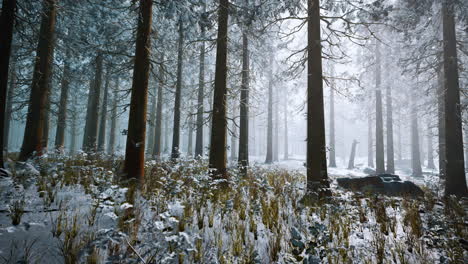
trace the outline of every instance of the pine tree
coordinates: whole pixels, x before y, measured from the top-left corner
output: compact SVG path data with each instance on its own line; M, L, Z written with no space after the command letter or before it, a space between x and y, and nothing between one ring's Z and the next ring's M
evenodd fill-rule
M150 57L152 13L153 0L141 0L138 13L138 22L136 46L131 97L130 102L130 107L124 166L123 171L127 179L137 179L141 185L144 179L145 146L146 126L147 104L148 85L150 65Z
M227 177L226 165L227 157L226 151L227 121L226 115L227 99L227 56L228 19L229 0L219 0L218 19L218 30L217 37L215 79L215 83L213 100L212 126L209 159L209 167L214 169L213 175L215 178L220 177Z
M46 113L46 106L48 99L48 89L52 66L53 38L55 28L56 12L56 0L44 0L38 44L36 52L36 57L33 76L25 130L24 137L19 159L24 161L31 157L35 151L37 156L42 154L43 146L43 138Z

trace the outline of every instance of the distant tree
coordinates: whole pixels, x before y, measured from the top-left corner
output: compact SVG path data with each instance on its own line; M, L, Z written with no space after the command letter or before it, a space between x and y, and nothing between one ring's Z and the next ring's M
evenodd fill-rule
M53 42L56 16L56 0L43 0L43 9L35 62L34 70L31 87L30 99L29 103L24 137L19 159L24 161L31 157L35 151L37 156L42 154L43 145L42 144L45 121L45 114L48 97L48 90L52 64Z
M159 162L163 148L162 147L162 115L163 101L164 77L164 63L163 65L164 57L164 52L161 55L161 61L159 65L158 79L159 81L157 99L156 113L155 120L155 129L154 136L155 134L154 142L153 155Z
M96 56L94 64L95 66L95 72L94 79L90 83L90 87L88 95L88 99L85 125L83 141L83 150L87 152L97 152L98 127L99 105L101 91L103 60L103 55L99 50Z
M356 147L358 143L356 140L353 140L350 156L348 164L348 169L352 169L354 168L354 164L356 149Z
M179 36L178 45L177 68L177 79L175 95L174 108L173 136L172 142L172 146L171 159L176 160L180 157L180 131L181 113L180 104L181 106L182 86L183 63L184 37L184 28L183 21L181 18L178 23L178 30Z
M105 82L103 96L102 104L99 121L100 120L99 126L98 149L99 152L105 152L106 132L107 117L108 105L108 97L109 89L111 74L110 75L111 70L111 66L109 64L106 69Z
M111 119L109 139L108 148L108 153L112 155L115 153L115 143L117 131L118 115L117 117L118 99L119 81L120 83L119 77L116 77L114 86L113 91L112 103L111 114Z
M60 101L59 104L58 115L56 131L55 144L55 148L59 153L64 153L65 133L67 117L67 112L68 98L70 79L70 58L71 54L69 49L67 49L65 57L62 76L61 85Z
M266 158L265 163L269 164L273 163L273 81L274 83L273 76L273 54L270 54L269 66L268 75L269 80L268 81L268 104L267 129L266 154Z
M128 124L128 132L127 136L125 158L123 171L127 179L137 179L141 185L144 179L145 145L146 127L147 105L148 82L150 66L151 27L152 21L152 10L153 0L141 0L138 12L138 22L133 77L130 108Z
M382 107L381 78L381 63L380 42L376 40L375 51L376 60L375 67L375 77L376 93L375 91L376 99L376 131L375 129L376 137L376 173L381 174L385 173L385 167L384 144L383 121Z
M330 87L330 108L329 133L330 140L329 163L329 167L336 167L335 146L335 124L334 97L334 87L332 84ZM333 74L333 69L332 72Z

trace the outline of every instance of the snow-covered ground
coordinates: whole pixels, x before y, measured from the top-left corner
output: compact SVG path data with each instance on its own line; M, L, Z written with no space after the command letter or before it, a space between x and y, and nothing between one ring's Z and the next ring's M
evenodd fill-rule
M134 188L119 183L114 174L120 163L104 158L92 161L82 156L71 159L66 157L52 157L11 169L12 177L0 178L0 262L15 263L20 260L42 263L113 263L118 261L129 263L304 263L379 263L467 263L467 251L463 247L468 234L463 204L455 200L445 201L439 199L434 189L435 175L426 172L423 179L415 179L401 171L396 172L405 180L414 180L427 191L425 199L413 199L356 194L339 189L332 183L333 196L325 203L303 201L305 176L304 157L296 157L269 165L263 164L263 157L253 157L249 177L240 177L234 167L230 169L231 177L229 187L210 178L205 162L185 160L174 166L168 163L157 164L153 161L148 162L144 192L133 192ZM329 168L330 178L345 177L362 177L364 166L351 170L343 169L340 161L337 168ZM21 216L16 226L11 223L22 212ZM366 164L358 158L356 164Z

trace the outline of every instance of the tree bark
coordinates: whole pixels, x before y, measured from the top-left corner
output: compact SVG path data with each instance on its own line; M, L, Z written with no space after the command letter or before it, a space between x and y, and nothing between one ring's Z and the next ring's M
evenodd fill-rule
M242 66L241 83L240 106L239 138L239 143L238 164L242 174L245 175L247 172L247 168L249 165L249 98L249 82L250 74L249 65L250 63L248 39L246 29L245 27L242 36ZM247 4L248 0L246 0Z
M192 157L193 155L193 115L190 111L188 121L188 138L187 155L188 157ZM192 109L192 106L189 108Z
M376 39L376 46L375 50L376 54L376 67L375 71L376 91L376 151L376 173L381 174L385 173L385 165L384 146L383 123L382 105L381 86L381 67L380 63L381 59L380 48L380 42Z
M386 151L387 155L387 167L386 172L390 174L395 174L394 151L393 128L393 116L392 99L392 95L390 86L388 85L386 88L386 105L387 109L386 114L386 131L387 147Z
M153 94L151 97L151 103L150 116L148 136L147 150L146 151L148 155L153 155L155 131L156 112L157 102L157 94L158 88L156 84L158 83L157 77L155 77L155 83L154 87Z
M273 163L273 54L270 54L270 59L269 66L270 64L269 73L268 94L268 106L267 127L267 136L266 147L267 149L266 154L266 158L265 163L269 164Z
M3 135L3 150L7 153L8 153L9 147L9 133L11 121L13 110L13 103L14 91L16 90L17 76L16 67L16 63L17 59L12 51L13 59L12 63L11 61L10 74L10 78L7 85L9 86L8 89L6 101L5 118L4 122Z
M164 72L164 68L163 64L164 58L164 53L161 56L161 62L159 66L159 71L158 75L159 81L157 99L156 114L155 125L155 129L154 136L155 134L154 142L153 155L158 162L161 158L162 144L162 110L163 106Z
M61 92L58 113L58 117L56 130L55 145L55 149L60 153L64 154L65 132L66 128L67 112L68 95L70 79L70 62L69 64L70 53L68 49L67 49L64 60L64 65L62 78L61 83Z
M353 140L351 151L351 152L348 165L348 169L352 169L354 168L354 164L356 148L358 142L355 140Z
M118 102L119 79L119 77L118 76L115 81L115 85L113 91L113 96L111 114L111 120L110 131L108 147L108 152L110 155L114 155L115 150L115 146L118 118L117 114Z
M320 11L319 0L308 0L308 44L307 49L308 53L307 60L308 75L307 82L307 173L307 192L317 192L318 185L328 186L328 179L326 153L325 133L324 114L322 68L322 61L320 23Z
M428 156L427 159L427 167L430 169L435 169L435 166L433 152L433 147L432 132L431 123L428 119L427 126L427 142L428 146L427 151Z
M437 89L438 125L438 153L439 173L439 177L441 182L444 187L445 185L445 175L446 161L445 154L446 156L445 147L445 93L443 68L442 67L438 69L437 76Z
M183 52L184 38L183 25L182 20L179 20L179 33L178 48L177 71L177 79L175 96L174 111L173 136L172 143L172 147L171 158L173 161L177 160L180 156L180 124L181 114L180 110L181 98L182 80L183 62Z
M468 191L466 181L464 161L462 128L461 115L460 94L458 70L458 65L454 11L453 4L445 0L442 5L443 27L443 45L444 67L445 108L445 137L446 169L445 174L446 178L445 185L445 195L468 196Z
M141 185L144 180L145 146L147 108L148 83L150 66L151 35L152 13L153 0L141 0L139 8L136 47L132 86L131 100L128 125L128 131L125 156L124 167L123 171L128 179L136 179Z
M284 160L288 160L289 158L289 151L288 132L288 110L287 106L288 102L288 91L286 91L284 97Z
M195 157L198 158L203 157L203 147L204 149L203 142L203 136L204 120L203 116L204 112L204 99L205 77L205 58L206 54L204 37L205 39L205 27L202 23L200 27L201 32L201 36L202 40L200 44L199 80L197 107L196 132L195 153ZM204 12L206 12L206 7L204 4Z
M46 105L48 94L48 86L51 73L53 46L53 38L55 26L56 10L56 0L44 0L40 31L33 76L25 130L23 142L19 159L24 161L31 157L35 151L37 155L41 155L43 146L42 143L45 119Z
M10 58L11 52L11 46L13 35L13 30L16 8L16 0L3 0L2 5L2 10L0 18L0 28L2 29L0 33L0 39L2 39L2 45L0 45L0 134L0 168L4 168L4 159L3 155L4 145L8 146L8 141L4 141L4 128L6 112L6 100L8 83L9 65ZM14 82L11 79L10 82Z
M76 141L77 133L76 135L78 124L77 125L78 119L78 111L77 107L78 101L76 96L73 96L72 99L72 114L71 131L70 147L69 149L71 154L75 153L76 149Z
M412 176L415 177L422 177L422 172L420 154L419 134L418 129L418 116L414 91L412 96L413 96L411 104L411 147L412 169Z
M101 109L100 118L99 130L98 145L98 151L100 152L104 152L105 150L106 135L106 131L108 104L108 97L110 81L110 66L108 66L106 72L106 80L104 90L103 100Z
M231 132L232 130L230 149L230 157L232 161L233 161L237 159L236 154L237 156L237 147L236 143L237 131L237 126L235 122L236 116L236 110L235 106L233 110L232 108L232 125Z
M329 167L336 167L335 146L335 120L334 105L334 86L333 84L330 88L330 124L329 122L330 128L330 147L329 156L330 154L329 161Z
M226 163L226 146L227 122L226 118L227 88L227 46L228 24L228 16L229 0L219 0L218 21L218 29L216 61L215 76L215 83L213 101L212 126L209 159L209 167L214 169L213 175L215 178L220 177L227 178Z
M98 52L95 61L95 73L94 80L90 82L90 88L88 96L88 101L84 133L83 144L83 150L87 152L96 152L97 150L98 123L99 107L100 95L102 79L102 62L103 60L101 52Z
M371 105L369 105L368 118L368 141L367 139L368 147L368 167L374 168L374 159L373 140L372 119Z

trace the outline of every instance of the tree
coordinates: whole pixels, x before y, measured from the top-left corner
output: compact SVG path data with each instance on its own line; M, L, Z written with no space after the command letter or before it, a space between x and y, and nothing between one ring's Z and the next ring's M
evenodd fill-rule
M334 99L334 87L332 84L330 87L330 138L330 142L329 163L329 167L336 167L335 148L335 126Z
M0 28L2 28L0 35L0 37L2 40L2 45L0 45L0 168L4 168L4 161L3 154L4 144L8 144L8 141L4 142L4 124L7 90L8 83L9 65L10 56L11 50L11 45L13 37L13 29L15 16L16 6L16 0L3 0L2 5L2 12L0 18Z
M163 62L164 58L164 54L165 53L161 54L161 62L159 66L159 70L158 77L159 81L157 99L155 126L155 130L154 135L155 135L154 142L153 155L158 162L160 159L162 148L162 107L163 101L164 69Z
M445 195L467 196L468 192L465 174L462 127L461 117L460 94L460 90L458 76L458 60L457 56L455 24L453 3L444 0L442 4L443 50L444 83L445 93L445 154L446 160L445 175L446 179L445 184Z
M422 170L421 166L419 138L418 125L418 113L416 105L415 95L415 91L412 91L411 114L411 150L412 176L415 177L422 177Z
M228 24L228 18L229 0L219 0L218 19L218 25L216 55L215 78L215 82L213 100L212 124L210 150L209 155L209 167L214 169L213 175L215 178L220 177L227 178L226 163L226 147L227 121L226 117L227 89L227 46Z
M249 44L246 25L244 27L242 34L242 64L241 83L240 106L240 112L239 135L239 143L238 164L242 174L246 174L249 163L249 146L248 142L249 138L249 80L250 76L249 67ZM246 0L246 4L248 4L248 0Z
M376 45L375 49L376 57L376 65L375 74L376 90L375 94L376 96L376 131L375 129L376 137L376 173L381 174L385 173L385 166L384 147L383 124L382 106L381 85L381 67L380 63L381 59L380 48L380 42L376 39Z
M53 47L54 42L53 37L55 28L56 8L56 0L44 0L38 44L36 52L36 56L29 103L24 137L19 159L24 161L31 157L35 151L37 155L41 155L43 146L42 143L45 121L46 103L48 99L48 89L51 72Z
M201 36L202 40L200 44L199 73L198 93L197 100L197 107L196 130L195 155L196 158L203 156L203 130L204 120L203 116L204 110L204 100L205 76L205 41L204 42L205 35L205 30L207 17L206 16L206 6L203 1L203 6L204 16L200 23Z
M324 186L328 186L328 177L326 159L325 129L324 118L323 87L322 58L320 24L320 9L319 0L308 0L308 24L307 29L308 33L307 46L307 134L307 156L306 160L307 174L307 192L317 192L320 185Z
M150 66L150 56L152 12L152 0L141 0L138 13L138 21L136 47L134 65L131 98L126 146L125 158L123 171L128 179L137 179L142 185L144 178L145 144L146 126L147 104L148 83Z
M116 77L115 82L115 84L113 90L113 95L111 113L111 121L109 138L108 149L108 153L112 155L114 154L115 150L115 144L117 127L118 119L117 113L118 103L119 78L120 77Z
M99 132L98 143L98 151L103 152L105 151L106 134L106 130L108 105L108 97L110 81L110 72L111 68L109 65L106 70L105 83L104 88L104 92L100 116Z
M101 92L102 72L103 57L101 52L98 52L95 59L95 73L94 80L90 82L90 87L88 95L88 100L84 133L83 144L83 150L87 152L95 152L97 149L98 123L99 107L100 96Z
M427 123L427 142L428 146L427 153L427 167L432 170L435 169L435 166L433 152L433 139L432 130L429 120Z
M394 154L393 123L393 117L392 96L391 81L386 87L386 140L387 146L386 144L387 164L386 173L391 174L395 174ZM387 68L389 68L389 58L387 58Z
M182 82L183 60L183 55L184 35L183 22L181 18L178 23L179 25L178 55L177 60L177 79L175 95L174 108L173 136L172 145L171 159L174 160L178 159L180 155L180 148L179 144L180 138L180 125L181 113L180 109L182 88Z
M268 75L269 73L268 88L268 105L267 128L267 139L266 144L267 149L266 154L266 158L265 163L269 164L273 163L273 54L270 54L270 58L269 65L270 65Z
M354 168L354 164L356 149L356 147L358 143L356 140L353 140L350 156L348 165L348 169L352 169Z
M288 92L286 89L284 97L284 160L288 160L289 159L289 155L288 136L288 106L287 108L288 100Z
M65 131L67 116L67 110L68 96L70 80L70 64L69 60L71 55L69 49L67 49L65 57L61 83L61 90L59 106L56 132L55 143L55 149L61 153L64 153Z

